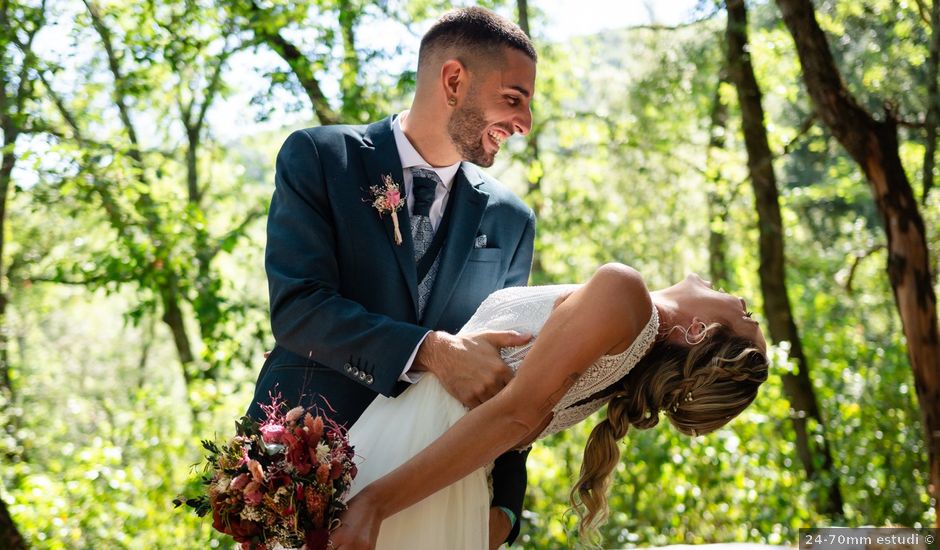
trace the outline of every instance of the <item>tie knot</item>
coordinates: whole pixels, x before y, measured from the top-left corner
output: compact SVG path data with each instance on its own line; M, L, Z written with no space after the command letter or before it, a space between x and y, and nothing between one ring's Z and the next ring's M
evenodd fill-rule
M429 216L431 207L434 201L436 187L441 181L438 175L432 170L418 168L412 169L414 202L412 215L421 216Z

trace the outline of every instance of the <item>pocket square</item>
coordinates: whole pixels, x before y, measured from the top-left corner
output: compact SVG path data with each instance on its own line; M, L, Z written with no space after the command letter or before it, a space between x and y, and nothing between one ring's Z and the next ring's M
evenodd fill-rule
M475 237L474 248L486 248L487 242L487 237L484 233Z

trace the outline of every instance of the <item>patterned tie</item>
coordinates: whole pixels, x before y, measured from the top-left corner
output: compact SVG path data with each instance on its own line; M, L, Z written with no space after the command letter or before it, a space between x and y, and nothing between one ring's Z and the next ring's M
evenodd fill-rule
M435 232L430 220L430 209L435 197L435 189L441 181L438 175L432 170L420 168L412 168L413 184L412 191L415 200L412 208L411 225L416 265L427 251L434 237ZM436 258L431 268L425 277L418 284L418 311L420 319L424 312L436 275L439 260Z
M414 202L412 210L411 228L415 251L415 261L418 262L428 249L434 237L434 230L430 220L430 210L435 197L435 189L441 180L433 170L418 168L412 169Z

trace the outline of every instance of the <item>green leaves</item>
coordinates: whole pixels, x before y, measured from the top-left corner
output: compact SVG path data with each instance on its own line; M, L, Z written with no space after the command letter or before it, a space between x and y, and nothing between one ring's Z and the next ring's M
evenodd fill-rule
M392 2L262 0L101 2L120 71L114 76L100 35L82 4L48 0L46 15L35 5L8 1L10 26L0 29L0 68L9 97L26 81L23 101L4 104L6 118L36 129L14 141L5 133L1 152L18 154L6 216L3 282L10 301L6 330L17 400L0 411L30 411L15 422L7 415L1 447L11 459L0 465L5 497L18 524L37 548L140 546L201 548L216 543L207 525L168 506L201 453L214 450L198 439L214 431L227 433L249 399L270 336L263 269L264 223L277 148L288 131L279 124L310 125L322 113L352 124L405 109L415 86L414 60L420 26L452 4L435 0ZM675 29L614 30L561 43L541 43L533 136L508 143L491 171L538 210L536 284L582 281L605 261L622 261L640 269L652 289L670 284L692 271L709 272L709 229L724 236L728 289L753 303L760 319L756 221L733 90L720 83L724 22L718 17ZM789 291L824 413L843 492L848 524L927 523L926 450L904 342L884 268L887 257L880 218L858 169L812 115L791 41L772 2L753 5L750 56L763 88L769 137L781 190ZM810 508L815 499L799 465L781 374L793 368L783 344L771 349L773 372L755 404L723 431L690 441L664 423L650 431L629 430L611 494L611 518L601 532L604 546L740 541L792 544L798 528L822 521ZM828 35L855 93L890 99L906 121L923 121L927 31L912 5L869 0L816 3ZM535 446L522 533L526 549L581 546L566 496L577 473L590 422ZM918 173L925 145L919 127L902 130L901 156L910 173ZM56 44L27 59L18 45L45 16L57 25L36 39ZM709 150L716 91L729 107L721 151ZM940 213L935 196L924 210L932 250L937 250ZM192 350L185 368L173 332L180 329ZM532 24L537 40L552 8L544 2ZM314 81L323 95L311 98Z

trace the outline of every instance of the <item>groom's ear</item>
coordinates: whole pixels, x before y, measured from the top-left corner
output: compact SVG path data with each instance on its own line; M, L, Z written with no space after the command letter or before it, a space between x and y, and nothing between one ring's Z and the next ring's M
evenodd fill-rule
M469 85L469 74L465 66L459 59L451 58L443 63L441 69L441 83L444 89L445 98L454 98L459 102Z

